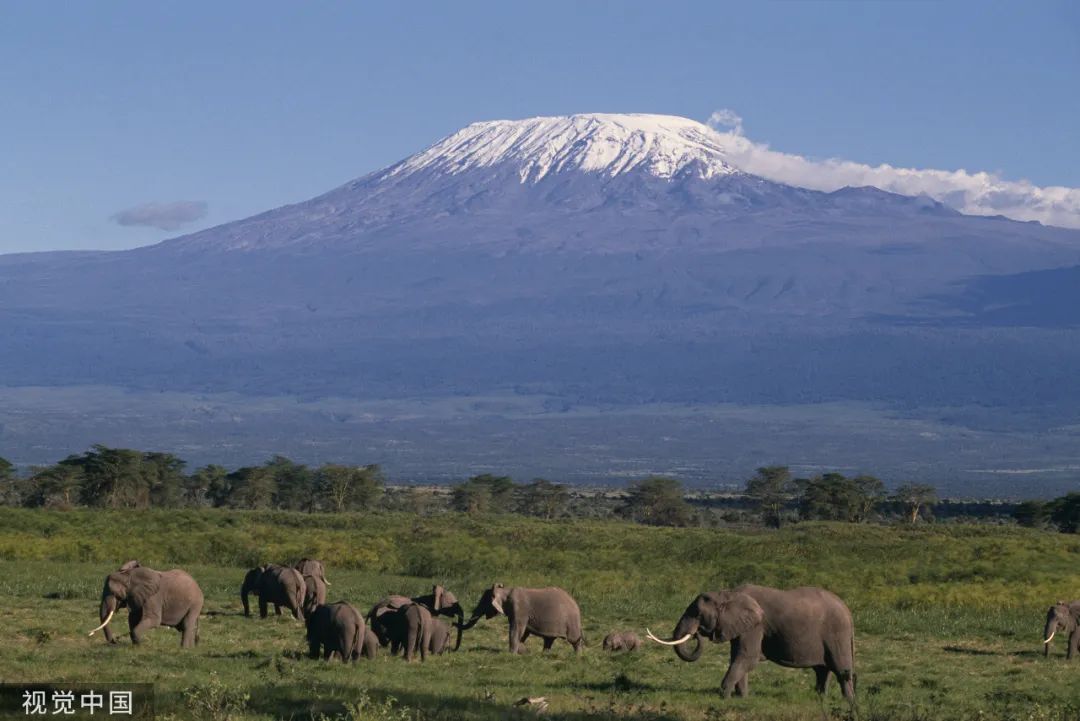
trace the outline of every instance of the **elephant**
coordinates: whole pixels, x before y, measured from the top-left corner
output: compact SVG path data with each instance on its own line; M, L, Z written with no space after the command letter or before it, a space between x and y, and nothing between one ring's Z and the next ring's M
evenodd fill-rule
M277 615L281 615L281 605L289 608L295 618L303 621L303 606L306 587L304 580L300 573L293 568L270 564L251 569L246 575L241 590L241 594L245 617L250 615L248 593L256 593L259 597L260 617L265 618L267 614L267 604L273 603Z
M374 659L377 657L378 649L380 645L378 637L370 627L365 627L365 634L361 651L362 656L369 659Z
M1069 661L1080 647L1080 600L1070 602L1058 601L1050 607L1047 613L1044 635L1044 656L1049 656L1050 643L1055 634L1060 631L1069 633L1066 657Z
M630 652L637 651L640 647L641 640L634 632L627 631L609 633L603 640L602 646L604 650L613 652L624 651Z
M327 592L326 583L317 576L307 575L303 577L305 585L305 591L303 603L303 609L305 616L317 607L326 604Z
M379 601L367 615L368 625L374 630L382 646L390 645L391 641L381 617L388 612L399 610L412 603L423 605L434 616L456 616L457 620L455 626L458 630L454 651L460 647L462 635L461 626L464 616L463 610L455 595L440 585L434 585L432 593L410 598L398 595L391 595Z
M459 626L459 632L470 629L483 617L490 619L502 614L507 616L509 624L509 649L511 653L523 653L525 640L532 634L544 638L544 651L549 650L556 639L563 638L579 653L586 644L582 631L581 614L578 604L565 590L555 587L539 588L505 587L498 582L483 593L468 623Z
M321 561L307 558L301 558L293 567L303 576L312 576L318 578L327 586L331 585L326 578L324 565Z
M432 628L428 650L433 655L441 655L450 649L450 627L440 619L433 616L431 620Z
M159 626L173 627L181 632L181 648L192 648L198 640L198 623L204 600L203 593L196 581L185 571L177 569L161 572L142 565L112 572L106 577L102 591L99 616L101 625L89 632L90 637L103 628L106 640L110 643L117 643L108 625L118 608L127 606L131 641L135 644L141 643L146 631Z
M366 627L360 612L343 600L329 605L322 604L312 609L305 619L310 658L318 658L321 650L324 660L329 660L333 654L337 653L343 663L356 660L361 654L365 643Z
M854 662L854 630L851 612L839 597L821 588L807 587L785 590L753 585L743 585L734 589L700 594L688 607L677 624L671 641L660 640L647 629L648 638L662 644L674 646L678 657L685 661L695 661L700 657L702 637L718 642L730 641L730 664L721 685L724 698L730 697L732 691L741 696L749 695L748 676L761 657L785 667L815 669L817 693L824 695L830 671L837 677L844 697L854 704L855 685ZM685 644L693 637L697 645L691 652Z
M401 596L389 596L375 605L367 616L370 627L376 636L378 643L383 646L390 645L391 655L396 655L402 648L405 652L405 659L410 662L418 651L425 660L431 644L431 637L434 630L433 616L426 606Z

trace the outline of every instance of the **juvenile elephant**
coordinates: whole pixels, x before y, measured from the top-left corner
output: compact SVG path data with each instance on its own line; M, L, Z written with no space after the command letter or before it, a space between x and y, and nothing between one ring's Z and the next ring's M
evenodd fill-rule
M305 590L303 604L303 609L305 616L316 608L326 603L327 593L326 583L318 577L309 575L303 577L305 585Z
M136 644L141 642L146 631L159 626L173 627L181 632L181 648L192 648L198 640L198 620L203 606L204 598L200 587L188 573L178 569L162 572L143 566L133 566L109 574L105 580L102 592L99 616L101 624L89 633L90 637L103 628L108 643L117 643L108 626L117 609L126 606L129 610L129 625L131 641Z
M458 632L454 650L460 647L461 639L461 626L464 615L461 605L453 594L440 585L434 585L432 593L410 598L398 595L391 595L379 601L367 615L368 624L374 631L383 647L391 643L386 627L382 620L382 616L389 612L401 609L412 603L423 605L433 616L451 616L457 618L456 627Z
M326 578L324 565L321 561L313 559L301 558L293 567L303 576L312 576L321 580L327 586L331 585Z
M532 634L544 638L544 651L549 650L556 639L562 638L572 645L576 653L580 653L585 643L582 631L581 614L577 603L565 590L555 587L534 589L517 587L507 588L499 583L484 592L473 612L469 622L459 627L459 632L470 629L483 617L490 619L502 614L507 615L509 626L509 650L513 653L523 653L525 640Z
M851 612L839 597L821 588L807 587L785 590L746 584L735 589L701 594L690 604L677 624L671 641L662 641L649 632L648 637L659 643L674 646L679 659L696 662L701 652L701 639L730 642L730 665L720 685L724 696L729 697L734 690L741 697L749 694L748 675L762 656L782 666L796 668L813 668L816 674L816 689L820 695L825 692L830 671L838 678L843 695L850 701L854 701L854 631ZM696 647L691 651L685 644L691 639L696 639Z
M365 634L361 651L362 656L369 659L376 659L380 644L378 638L369 626L365 630Z
M267 614L267 604L273 604L277 615L281 615L281 606L287 607L295 618L302 620L304 599L306 589L303 577L294 568L270 564L251 569L246 575L241 590L241 594L245 617L250 615L248 595L254 592L259 598L260 617L265 618Z
M440 619L432 617L431 622L432 628L428 650L432 655L441 655L450 649L450 627Z
M1050 641L1059 630L1069 634L1066 657L1070 661L1080 646L1080 600L1071 602L1059 601L1048 609L1044 633L1044 656L1049 656Z
M641 640L635 633L628 631L609 633L603 640L602 646L604 650L613 652L624 651L630 652L637 651L640 647Z
M361 655L365 642L366 629L364 621L359 612L347 602L337 602L332 604L316 606L305 619L310 658L319 658L321 648L324 660L329 660L334 653L338 654L342 662L354 661Z

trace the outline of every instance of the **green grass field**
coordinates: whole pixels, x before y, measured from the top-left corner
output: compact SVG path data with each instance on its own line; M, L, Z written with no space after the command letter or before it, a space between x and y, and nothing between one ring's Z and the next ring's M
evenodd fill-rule
M1063 642L1044 660L1040 640L1045 609L1054 599L1080 597L1080 537L997 526L898 527L803 524L778 531L653 528L614 522L570 523L449 515L430 518L390 514L315 515L225 511L59 512L0 509L0 680L11 682L149 682L155 684L159 718L502 720L534 717L511 706L522 696L547 696L553 719L820 719L812 672L762 664L751 674L751 698L723 700L717 691L727 663L727 645L709 645L698 663L681 663L669 649L650 645L637 655L611 656L599 644L606 632L625 628L669 634L682 610L697 593L750 581L777 586L822 585L838 593L850 604L856 618L859 718L885 720L1080 719L1080 660L1066 665ZM484 587L497 580L510 585L561 585L581 603L589 647L579 658L561 641L545 656L534 638L525 657L506 653L506 619L487 620L466 636L460 652L409 665L389 655L348 666L306 659L302 625L288 616L244 619L237 592L246 567L259 561L289 561L307 554L327 562L332 598L348 600L363 611L387 592L421 593L441 581L470 609ZM198 648L181 653L177 632L159 628L137 649L126 638L113 647L85 633L97 624L97 603L104 575L132 556L155 568L185 567L199 581L207 597ZM848 718L849 711L833 682L825 706L831 718ZM112 627L126 631L126 613L121 612Z

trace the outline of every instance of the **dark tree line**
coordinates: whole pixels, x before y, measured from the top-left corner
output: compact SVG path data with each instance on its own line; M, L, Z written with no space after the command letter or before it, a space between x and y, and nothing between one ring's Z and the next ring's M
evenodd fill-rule
M936 490L931 486L920 484L903 484L891 494L887 493L884 484L874 476L864 474L851 477L835 472L820 474L810 478L794 478L787 466L765 466L757 469L755 475L746 482L745 495L757 505L763 524L778 528L785 520L826 520L856 523L868 521L881 514L900 515L912 524L927 515L938 500Z
M210 464L185 474L185 461L172 454L131 450L96 445L85 453L70 456L53 465L32 468L21 478L7 460L0 459L0 503L32 507L69 508L78 506L110 508L147 508L216 507L313 511L343 511L370 508L382 493L384 479L378 466L350 466L327 464L314 468L294 462L282 456L275 456L262 465L241 467L231 472L222 466Z
M836 472L795 479L787 466L761 466L746 483L743 495L688 496L678 479L652 475L619 492L578 489L540 478L521 484L509 477L483 473L447 489L435 487L388 488L378 465L356 466L329 464L309 468L277 454L262 464L230 470L212 463L187 473L185 462L174 454L95 446L86 452L19 474L11 463L0 457L0 505L57 508L88 507L113 508L189 508L212 507L329 512L384 509L424 514L454 511L470 514L510 513L546 519L616 517L647 525L672 526L760 523L774 527L803 520L823 520L856 523L897 518L913 524L936 515L992 522L1008 522L1080 533L1080 492L1049 501L1001 502L940 502L932 485L909 483L887 492L881 480L866 474L849 477Z

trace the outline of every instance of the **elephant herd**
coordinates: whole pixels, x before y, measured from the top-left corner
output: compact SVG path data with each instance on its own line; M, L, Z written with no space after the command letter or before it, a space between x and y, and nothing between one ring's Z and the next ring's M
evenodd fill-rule
M265 618L272 603L278 615L283 607L305 622L310 657L329 659L336 653L342 662L375 657L379 647L389 647L392 654L402 653L407 661L450 651L451 625L441 619L452 618L456 636L452 648L458 650L464 633L484 618L507 617L509 652L524 653L524 642L531 636L541 637L545 651L562 638L579 654L586 645L579 606L569 593L558 587L539 588L505 587L498 583L484 591L467 622L458 599L439 584L422 596L391 595L377 602L365 616L347 602L326 603L328 582L322 562L304 558L294 566L264 565L248 571L240 592L245 616L250 615L249 594L258 596L260 615ZM748 676L762 658L785 667L814 669L818 694L824 694L830 674L836 677L844 698L855 703L854 628L851 611L838 596L822 588L808 587L785 590L747 584L736 588L699 594L684 611L669 639L660 639L646 628L648 639L673 648L680 659L693 663L701 656L702 639L730 644L730 664L720 684L724 696L749 694ZM100 624L89 635L103 629L108 642L117 643L108 626L117 609L127 607L131 642L140 643L147 631L161 625L180 630L182 648L193 647L198 639L198 623L204 598L195 579L182 570L156 571L131 560L106 577L100 601ZM1080 648L1080 601L1055 603L1048 611L1043 642L1046 654L1057 632L1068 633L1068 659ZM611 632L602 642L605 651L634 652L642 642L633 632Z

